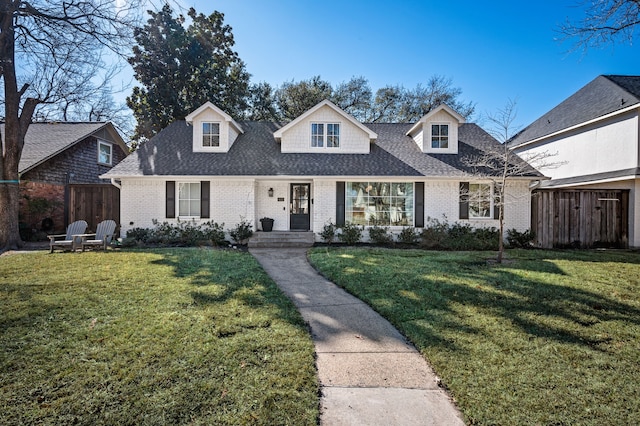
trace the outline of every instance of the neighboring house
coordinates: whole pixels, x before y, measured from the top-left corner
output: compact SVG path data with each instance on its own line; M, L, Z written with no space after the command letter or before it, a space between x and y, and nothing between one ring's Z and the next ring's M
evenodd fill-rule
M69 222L82 219L88 222L90 229L95 229L95 224L104 219L119 219L115 215L119 215L119 194L117 189L106 180L99 178L128 155L128 148L116 128L110 122L60 122L56 123L31 123L28 129L19 167L21 198L21 217L23 238L33 231L58 232L64 231ZM1 124L0 130L4 136L4 124Z
M206 103L181 121L174 122L102 177L118 180L121 187L122 234L134 227L153 227L153 220L173 222L177 220L215 221L230 229L244 217L259 231L259 219L266 216L275 219L274 230L298 230L319 233L326 223L388 226L397 233L405 226L424 227L429 218L467 223L479 227L497 226L491 180L476 179L463 159L499 143L477 125L465 123L463 117L444 105L433 110L416 123L396 124L363 124L328 101L323 101L286 125L266 122L237 122L211 103ZM524 231L530 226L530 182L542 176L533 169L527 175L510 179L508 193L515 202L505 208L506 227Z
M558 165L543 172L551 178L540 185L548 191L555 190L556 212L546 202L544 208L551 212L549 222L542 231L566 236L569 243L575 242L587 246L598 244L597 239L616 236L620 245L627 245L640 248L640 76L603 75L596 78L515 136L510 143L513 150L525 157L543 152L557 155L550 159ZM553 217L565 223L551 224ZM570 229L563 231L562 226Z

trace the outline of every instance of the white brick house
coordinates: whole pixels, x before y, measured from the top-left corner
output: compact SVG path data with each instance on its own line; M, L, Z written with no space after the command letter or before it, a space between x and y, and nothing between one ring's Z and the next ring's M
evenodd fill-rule
M172 124L103 176L121 187L122 234L135 227L152 227L154 219L161 221L193 220L203 222L212 220L231 228L244 218L260 231L259 218L274 218L274 231L294 230L320 232L327 222L386 226L397 232L408 226L423 227L429 218L468 223L476 227L498 226L491 181L476 178L463 159L499 143L477 125L465 123L463 118L444 104L433 110L416 123L361 123L329 101L323 101L285 126L263 122L237 122L213 104L207 103L182 120ZM532 168L526 175L510 178L504 226L524 231L530 226L530 183L542 176ZM470 188L471 201L461 198L461 188ZM490 188L489 194L479 190L481 186Z

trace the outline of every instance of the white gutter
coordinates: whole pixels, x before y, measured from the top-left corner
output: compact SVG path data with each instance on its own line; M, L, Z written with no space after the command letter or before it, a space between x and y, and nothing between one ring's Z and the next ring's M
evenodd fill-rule
M115 178L111 178L110 181L112 185L121 190L122 187L121 184L117 183Z

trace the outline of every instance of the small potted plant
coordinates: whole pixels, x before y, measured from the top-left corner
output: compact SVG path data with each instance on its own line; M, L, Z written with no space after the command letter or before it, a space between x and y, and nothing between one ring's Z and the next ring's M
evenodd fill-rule
M266 232L271 232L273 228L274 220L274 219L266 217L264 217L260 219L261 226L263 231Z

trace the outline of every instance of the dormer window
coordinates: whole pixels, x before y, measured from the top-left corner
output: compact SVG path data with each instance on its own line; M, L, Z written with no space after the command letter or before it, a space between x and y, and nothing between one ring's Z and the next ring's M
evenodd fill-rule
M431 148L438 149L447 149L449 146L449 124L431 124Z
M210 122L203 122L202 125L202 147L220 147L220 123Z
M338 148L340 145L340 123L311 123L311 146L317 148L327 147L328 148Z

